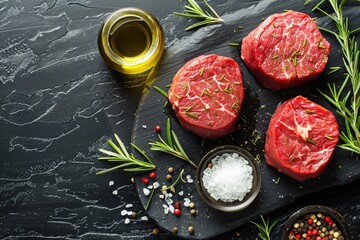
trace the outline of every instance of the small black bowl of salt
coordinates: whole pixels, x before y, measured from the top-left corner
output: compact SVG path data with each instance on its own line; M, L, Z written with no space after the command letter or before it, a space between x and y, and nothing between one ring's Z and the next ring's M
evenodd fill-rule
M198 167L196 175L196 185L199 193L203 200L210 206L218 210L228 212L234 212L242 210L249 206L255 199L260 191L261 185L261 176L259 167L253 156L247 151L237 146L229 145L225 145L215 148L206 154L201 161Z

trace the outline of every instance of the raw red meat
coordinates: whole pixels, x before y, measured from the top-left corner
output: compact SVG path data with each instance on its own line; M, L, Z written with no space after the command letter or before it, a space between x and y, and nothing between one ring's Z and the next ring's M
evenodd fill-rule
M193 59L186 63L177 73L174 77L173 81L168 93L169 100L182 126L192 132L202 137L212 139L218 139L234 131L244 97L244 91L241 72L239 66L233 59L213 54L200 56Z
M241 57L255 77L261 82L264 87L277 90L297 86L310 81L317 79L324 69L328 61L328 56L330 52L330 44L322 35L312 18L308 14L292 11L271 15L247 36L242 40Z
M309 178L314 178L320 175L325 168L331 156L338 141L338 125L334 116L330 111L302 96L298 96L281 104L277 109L271 119L266 136L265 151L266 162L280 171L299 181L303 181Z

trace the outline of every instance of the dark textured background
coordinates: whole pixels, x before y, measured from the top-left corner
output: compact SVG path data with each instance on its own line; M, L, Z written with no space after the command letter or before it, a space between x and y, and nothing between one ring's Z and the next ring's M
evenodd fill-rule
M102 61L97 48L97 33L104 18L111 12L119 8L130 6L141 7L153 13L165 29L167 49L179 50L197 44L196 33L183 31L190 21L172 15L172 11L181 11L185 1L138 0L90 1L69 1L1 0L0 5L0 190L0 238L5 239L173 239L163 231L156 237L150 235L155 223L141 220L141 216L146 216L134 186L129 182L132 175L120 171L96 177L96 172L109 165L96 160L99 155L98 148L106 147L106 140L116 131L128 146L131 139L133 122L138 103L142 93L142 87L135 82L121 82L119 75L108 69ZM323 204L334 208L343 214L353 239L360 239L360 229L359 180L349 184L306 196L283 208L271 213L271 218L279 218L281 223L274 232L274 239L278 239L282 224L293 211L309 204ZM235 0L210 1L220 14L229 16L237 10L257 5L259 1L248 1L240 4ZM256 239L256 229L250 223L220 236L215 239ZM120 212L125 209L138 212L138 217L129 224L124 223L127 216L121 216ZM287 2L289 9L295 2L302 7L302 1ZM211 47L211 39L203 46ZM260 1L261 5L272 1ZM115 185L108 186L111 179ZM236 41L236 34L233 39L223 40ZM130 202L134 206L125 208ZM236 236L235 232L240 232L240 237ZM117 195L112 194L114 190L118 191Z

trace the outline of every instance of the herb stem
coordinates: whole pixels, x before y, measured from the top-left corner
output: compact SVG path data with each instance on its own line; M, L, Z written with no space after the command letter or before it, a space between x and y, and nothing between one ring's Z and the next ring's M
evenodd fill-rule
M320 28L334 35L341 46L343 55L343 63L346 69L345 79L339 88L334 84L327 84L331 94L326 94L320 91L321 94L331 103L336 107L338 112L345 122L345 128L340 135L340 139L344 142L338 146L354 153L360 154L360 117L359 113L360 103L360 76L358 68L360 51L354 36L351 37L352 34L360 29L360 27L352 31L349 30L348 18L343 16L342 8L346 0L342 0L339 4L337 0L328 0L335 14L330 14L320 8L321 4L325 2L325 0L321 0L312 10L318 10L330 18L335 22L338 31L337 33L324 28ZM351 86L351 90L345 93L344 90L349 83Z
M212 16L208 11L204 11L195 0L187 0L190 6L185 6L185 8L182 13L176 12L174 12L174 14L179 16L191 18L196 18L203 19L203 20L194 24L193 24L185 29L187 31L195 28L198 27L209 24L212 24L224 21L217 13L209 4L206 0L203 0L208 9L212 12Z

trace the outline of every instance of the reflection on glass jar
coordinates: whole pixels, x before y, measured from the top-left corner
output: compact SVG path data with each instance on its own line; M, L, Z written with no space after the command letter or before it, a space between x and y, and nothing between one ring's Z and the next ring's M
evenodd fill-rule
M156 66L160 59L164 50L164 34L161 26L154 16L144 10L136 8L123 8L112 13L104 22L99 32L98 41L99 50L107 65L114 70L122 74L122 79L136 79L136 81L145 81L149 74Z

